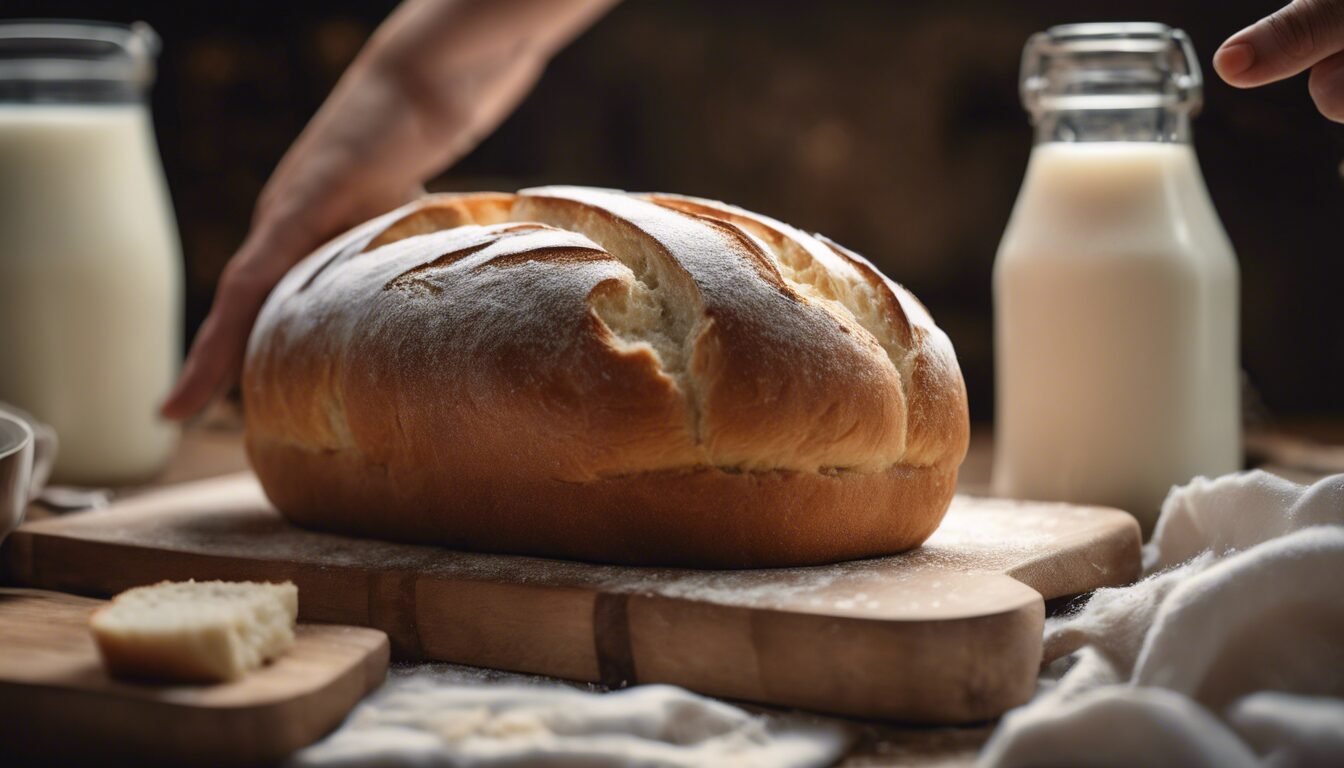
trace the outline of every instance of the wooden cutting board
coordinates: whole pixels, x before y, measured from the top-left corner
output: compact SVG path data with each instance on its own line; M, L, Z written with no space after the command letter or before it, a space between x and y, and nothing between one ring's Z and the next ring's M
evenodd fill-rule
M380 685L387 671L389 648L385 634L360 627L299 624L294 645L283 657L237 681L218 685L160 685L119 682L105 674L87 626L89 615L102 601L38 590L0 589L0 753L53 763L79 764L86 759L132 761L137 765L190 761L213 765L244 765L276 761L315 741L336 726L365 694Z
M1034 690L1041 653L1043 600L1128 582L1139 574L1139 531L1132 517L1115 510L958 497L939 530L923 547L903 555L820 567L748 571L700 571L595 565L524 557L479 554L313 533L290 526L269 506L252 476L245 474L167 488L102 510L29 523L7 538L0 556L8 580L21 585L100 595L167 578L290 579L300 587L303 620L371 626L386 631L399 658L441 660L616 685L669 682L712 695L856 716L933 723L960 723L991 718L1027 700Z

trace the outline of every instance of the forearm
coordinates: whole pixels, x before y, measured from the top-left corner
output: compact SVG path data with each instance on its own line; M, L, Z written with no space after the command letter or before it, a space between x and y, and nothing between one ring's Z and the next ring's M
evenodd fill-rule
M589 26L615 0L408 0L375 33L276 171L258 206L258 224L292 219L290 208L322 201L329 214L320 218L348 222L369 216L406 199L417 186L467 153L514 110L556 51Z
M212 309L198 333L180 379L161 409L167 418L181 419L199 411L220 388L237 377L250 329L268 293L295 263L326 239L355 224L412 198L423 182L450 165L506 117L528 91L553 53L592 22L616 0L407 0L375 34L276 169L258 201L249 235L224 270Z

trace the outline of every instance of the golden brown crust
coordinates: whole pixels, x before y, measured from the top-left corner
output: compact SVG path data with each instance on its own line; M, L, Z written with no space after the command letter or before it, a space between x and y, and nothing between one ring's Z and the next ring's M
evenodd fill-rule
M583 483L511 477L502 473L445 484L418 472L370 471L362 455L344 452L321 454L285 445L253 442L249 446L252 462L272 468L275 476L302 477L306 481L273 483L267 487L272 500L297 525L351 534L479 551L524 554L636 565L661 564L707 568L783 567L819 564L899 552L919 545L937 528L954 492L957 469L895 467L883 473L859 475L789 472L733 473L710 468L644 473ZM388 499L414 497L417 504L392 508Z
M950 345L918 302L856 255L767 218L710 201L573 188L548 188L519 194L433 197L371 222L313 254L269 298L250 343L244 379L249 453L265 490L281 511L300 524L389 538L604 561L733 567L800 564L898 551L919 544L945 512L968 437L964 387Z

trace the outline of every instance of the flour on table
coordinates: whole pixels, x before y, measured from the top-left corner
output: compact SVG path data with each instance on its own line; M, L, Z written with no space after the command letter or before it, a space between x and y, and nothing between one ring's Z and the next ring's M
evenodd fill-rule
M294 756L290 768L343 768L359 766L397 766L473 768L479 766L529 765L674 767L679 766L807 767L829 765L842 754L851 736L842 727L797 716L763 716L668 685L645 685L611 693L600 693L541 678L448 665L425 665L395 669L386 687L358 707L342 727L326 739Z

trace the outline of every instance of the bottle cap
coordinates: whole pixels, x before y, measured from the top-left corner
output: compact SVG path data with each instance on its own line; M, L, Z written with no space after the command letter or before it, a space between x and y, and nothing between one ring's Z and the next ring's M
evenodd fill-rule
M1196 114L1202 103L1202 75L1189 37L1181 30L1158 23L1127 22L1059 25L1033 35L1024 47L1020 85L1023 106L1034 116L1046 111L1173 108Z

